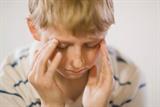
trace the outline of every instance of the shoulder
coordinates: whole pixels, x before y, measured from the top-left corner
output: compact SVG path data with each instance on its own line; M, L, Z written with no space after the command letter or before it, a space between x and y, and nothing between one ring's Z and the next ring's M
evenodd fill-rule
M27 77L27 73L29 69L29 61L30 51L33 45L34 44L30 44L28 45L18 49L14 52L10 54L5 58L0 67L0 101L1 99L0 104L6 104L3 102L8 102L11 100L15 100L13 101L17 102L21 103L21 106L23 106L26 104L26 106L36 104L40 104L38 99L39 97L32 86L31 85L28 81ZM13 104L15 102L11 103ZM24 103L25 101L25 104Z
M26 46L20 48L15 50L15 51L7 55L2 62L0 66L0 70L3 71L5 69L6 71L6 68L9 68L14 69L18 67L16 66L22 65L20 66L25 65L24 62L26 62L27 64L29 53L29 51L31 46L30 45L26 45Z
M128 86L130 83L133 84L132 82L137 83L137 85L139 80L140 82L143 76L143 74L138 66L129 58L125 56L118 50L112 47L110 47L108 48L109 52L109 56L112 69L114 76L114 78L115 80L121 82L119 81L123 82L126 81L130 81L130 82L128 82ZM120 84L118 85L122 85L124 84Z
M135 72L138 73L139 71L139 67L128 57L123 54L121 53L123 52L121 52L117 49L110 46L108 48L110 61L112 68L112 69L114 73L114 74L118 74L126 71L127 73L131 73Z
M0 86L8 87L12 87L17 86L18 83L23 80L24 81L26 82L27 81L26 79L25 70L27 70L29 52L28 54L29 49L29 46L24 46L26 47L23 47L19 49L18 49L14 52L10 53L3 61L0 66Z
M110 103L112 105L120 105L118 106L126 105L134 101L140 92L141 93L142 93L141 90L146 85L144 79L143 75L138 66L129 58L128 58L125 56L118 50L112 47L108 47L109 55L112 68L114 81L115 81L114 88Z

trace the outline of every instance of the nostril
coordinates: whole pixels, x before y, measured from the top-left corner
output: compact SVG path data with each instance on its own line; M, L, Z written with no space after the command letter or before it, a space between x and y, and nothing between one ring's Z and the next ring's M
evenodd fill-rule
M84 64L83 60L77 59L72 62L72 66L77 69L83 67L84 65Z
M80 68L82 66L82 62L78 60L76 60L73 62L73 66L76 68Z

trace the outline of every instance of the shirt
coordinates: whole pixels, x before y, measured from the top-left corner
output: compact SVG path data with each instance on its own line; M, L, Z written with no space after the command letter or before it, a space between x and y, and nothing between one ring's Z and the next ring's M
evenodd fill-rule
M7 56L0 66L0 107L39 107L41 106L40 97L27 78L28 70L30 66L33 53L34 50L36 46L34 42L33 44L29 45L17 50L11 54ZM110 61L113 74L113 78L115 82L112 94L111 96L107 107L144 107L145 99L145 88L146 84L143 77L142 72L140 72L136 65L130 60L122 55L118 50L112 47L108 46L109 56ZM65 107L82 107L82 95L74 102L70 100L66 102Z

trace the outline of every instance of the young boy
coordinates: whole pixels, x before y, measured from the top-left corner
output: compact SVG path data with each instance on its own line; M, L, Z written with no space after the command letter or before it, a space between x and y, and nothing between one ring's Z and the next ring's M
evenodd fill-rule
M122 56L117 50L107 47L106 46L105 35L111 25L114 23L113 6L112 0L28 0L30 14L27 20L28 26L33 37L36 41L35 43L9 56L1 66L0 85L0 105L3 107L40 107L38 106L47 107L129 107L142 106L138 100L140 100L140 90L145 84L140 83L140 75L135 65L131 62L122 57Z

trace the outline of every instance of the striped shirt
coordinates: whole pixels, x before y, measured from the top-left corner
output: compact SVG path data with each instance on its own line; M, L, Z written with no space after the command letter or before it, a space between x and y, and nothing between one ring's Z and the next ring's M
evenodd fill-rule
M36 91L27 79L28 70L30 66L31 57L35 46L34 47L34 43L16 51L8 56L3 62L0 67L0 107L40 107L41 105L40 98L37 92ZM113 77L115 81L114 89L110 98L110 99L109 103L107 107L144 107L145 95L145 87L146 85L142 78L142 75L138 68L135 65L135 64L128 59L123 56L119 51L111 47L109 47L109 56L113 72ZM75 102L71 101L71 100L66 103L65 107L82 107L82 94Z

